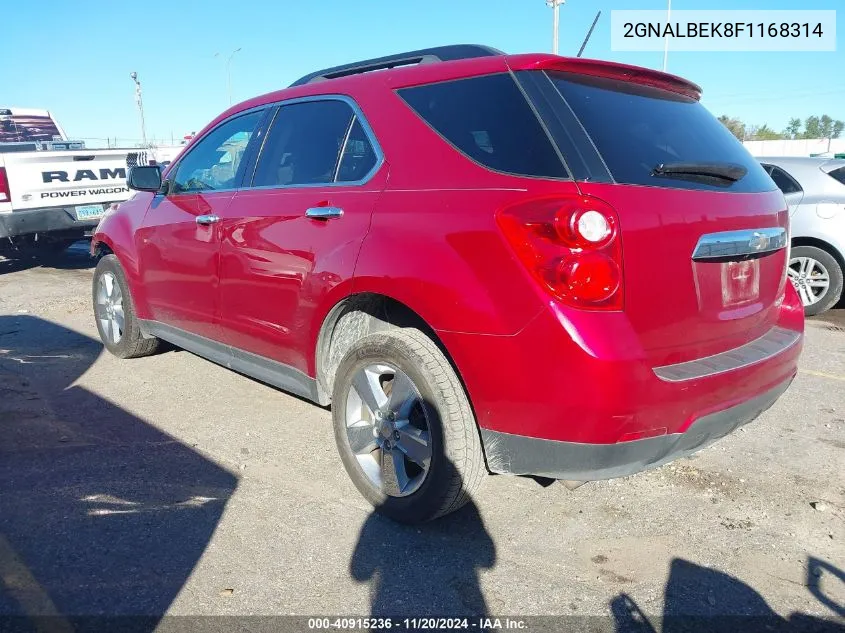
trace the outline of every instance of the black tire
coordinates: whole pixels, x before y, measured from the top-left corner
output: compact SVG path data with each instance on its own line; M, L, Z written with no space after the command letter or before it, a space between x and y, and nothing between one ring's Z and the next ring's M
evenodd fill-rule
M35 243L29 242L22 243L15 246L5 243L0 245L0 255L9 259L24 260L34 260L37 262L50 261L58 258L73 244L83 238L80 237L43 241Z
M124 273L117 257L112 254L108 254L99 260L94 273L92 288L92 301L97 329L104 346L114 355L122 359L137 358L151 355L159 349L160 341L156 338L146 338L142 336L129 289ZM102 276L108 273L112 274L120 288L124 318L124 329L117 343L113 340L104 329L101 319L97 317L97 301L98 289Z
M81 239L80 237L59 239L45 243L40 247L40 251L48 254L60 254L67 250L72 245Z
M346 471L362 495L381 513L397 521L411 524L429 521L455 511L467 503L478 488L486 472L479 434L469 402L459 378L441 351L430 338L417 329L403 328L368 335L357 341L340 362L334 380L332 411L336 443ZM346 429L347 400L354 375L366 365L384 363L404 372L417 387L428 416L432 454L429 470L420 487L407 497L388 496L374 486L364 473L351 449Z
M843 270L838 260L827 251L814 246L796 246L791 249L790 258L806 257L817 261L828 271L830 283L826 293L815 303L804 306L805 316L814 316L825 312L837 304L842 295L843 287Z

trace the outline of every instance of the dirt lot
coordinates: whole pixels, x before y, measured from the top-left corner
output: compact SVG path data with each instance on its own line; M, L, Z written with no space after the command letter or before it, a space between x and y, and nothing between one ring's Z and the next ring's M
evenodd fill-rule
M335 451L328 411L178 350L135 361L120 361L101 351L90 311L91 263L81 248L47 267L0 261L0 614L47 615L112 614L389 614L407 616L472 614L597 616L594 630L661 630L661 615L752 615L802 630L842 630L845 604L845 309L809 322L801 372L788 393L756 422L690 459L626 479L590 484L572 492L557 484L545 488L528 479L490 476L470 507L449 518L418 528L401 527L374 515L346 477Z

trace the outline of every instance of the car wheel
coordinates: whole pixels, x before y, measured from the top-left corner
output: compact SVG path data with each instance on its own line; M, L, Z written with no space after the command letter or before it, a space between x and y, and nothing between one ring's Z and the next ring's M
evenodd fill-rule
M830 253L817 247L811 246L795 246L791 250L788 274L789 278L798 293L804 307L805 315L810 316L821 314L835 305L840 299L843 288L843 270L839 263Z
M336 442L345 468L358 490L381 513L403 523L418 523L434 519L454 511L464 505L481 483L485 470L479 435L467 396L452 366L432 340L417 329L404 328L368 335L356 342L340 362L334 381L332 412Z
M158 348L160 341L155 338L146 338L142 336L132 301L122 268L116 256L109 254L100 259L96 267L93 280L93 303L96 325L103 344L112 354L123 359L143 357L154 353Z

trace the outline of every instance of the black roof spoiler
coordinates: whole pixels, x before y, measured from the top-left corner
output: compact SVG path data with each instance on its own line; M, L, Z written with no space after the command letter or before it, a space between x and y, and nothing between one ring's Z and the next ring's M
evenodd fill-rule
M383 57L365 60L320 70L309 74L292 83L290 87L298 86L310 83L378 70L388 69L400 66L492 56L505 55L502 51L488 46L468 44L460 44L423 49L400 53Z

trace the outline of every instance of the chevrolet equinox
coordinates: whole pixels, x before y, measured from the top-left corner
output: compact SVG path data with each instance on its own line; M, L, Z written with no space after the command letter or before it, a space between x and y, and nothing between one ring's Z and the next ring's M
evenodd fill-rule
M331 409L336 442L344 466L360 493L383 513L402 522L421 522L454 511L467 501L487 472L555 478L568 484L624 476L691 454L752 420L776 401L794 378L803 338L803 307L788 277L789 217L783 194L741 144L700 103L700 87L675 75L615 63L542 54L507 55L485 46L457 45L415 51L319 70L284 89L237 104L210 123L163 173L157 166L136 166L127 177L133 198L110 209L95 232L91 253L99 257L92 288L96 325L107 349L122 359L150 355L162 340Z

